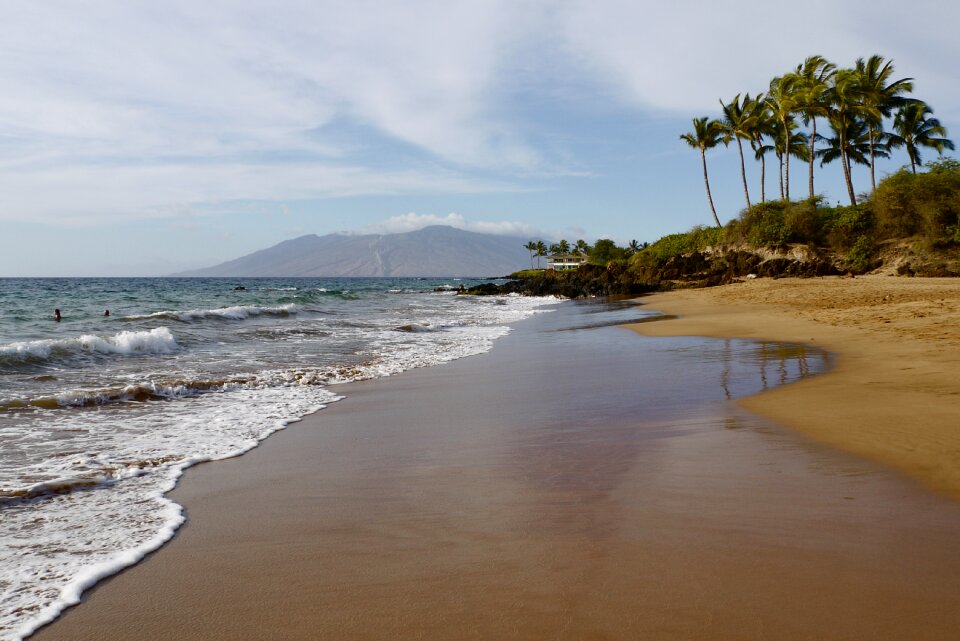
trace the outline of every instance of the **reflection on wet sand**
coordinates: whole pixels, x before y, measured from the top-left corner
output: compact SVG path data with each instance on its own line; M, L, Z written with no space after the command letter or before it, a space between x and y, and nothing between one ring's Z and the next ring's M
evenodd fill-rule
M743 395L731 389L734 372L744 365L755 365L760 388L756 391L765 391L776 385L785 385L807 377L813 374L827 371L831 365L831 355L822 349L811 349L804 345L765 341L747 342L742 340L724 339L714 339L719 345L720 361L723 365L720 374L720 386L727 400ZM773 370L773 378L769 375L768 370ZM811 360L815 364L811 370ZM750 382L740 382L748 386Z

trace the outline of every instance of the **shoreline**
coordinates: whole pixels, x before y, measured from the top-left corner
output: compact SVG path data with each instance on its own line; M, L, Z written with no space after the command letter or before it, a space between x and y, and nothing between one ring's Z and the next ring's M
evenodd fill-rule
M709 359L694 374L683 367L700 363L710 342L686 339L643 340L622 327L596 325L590 306L570 303L567 310L582 311L566 332L550 328L547 315L529 319L485 354L392 377L338 386L345 399L279 432L243 457L192 467L169 497L184 506L189 520L168 545L86 593L81 604L30 638L73 641L267 638L304 639L436 639L633 638L760 639L774 630L778 639L937 639L960 626L960 597L954 587L960 561L953 552L960 529L960 507L901 480L879 466L819 445L724 401L722 367ZM669 413L651 413L634 379L639 364L661 374L659 359L684 359L679 369L650 383L650 393L669 395ZM747 357L732 384L753 377ZM712 356L745 346L733 340ZM555 372L547 386L537 382L543 372Z
M632 330L649 337L692 336L778 340L822 347L837 356L834 368L827 374L738 400L739 406L796 430L820 442L888 465L935 491L960 501L960 332L960 279L910 279L875 276L852 278L753 280L709 289L683 290L655 294L642 298L647 306L678 318L630 326Z

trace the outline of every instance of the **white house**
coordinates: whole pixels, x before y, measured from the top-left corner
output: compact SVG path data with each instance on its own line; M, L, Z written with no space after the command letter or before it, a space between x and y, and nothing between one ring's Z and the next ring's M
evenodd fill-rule
M547 269L560 271L577 269L582 265L587 263L587 258L585 255L569 254L559 254L557 255L551 255L547 257Z

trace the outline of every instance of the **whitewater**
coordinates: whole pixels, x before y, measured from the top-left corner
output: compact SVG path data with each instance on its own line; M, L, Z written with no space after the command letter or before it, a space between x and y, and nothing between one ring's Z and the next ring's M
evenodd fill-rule
M184 519L180 507L165 497L185 469L194 464L243 454L279 429L338 400L337 383L387 376L484 352L518 320L549 309L554 299L456 296L455 290L463 281L447 279L0 279L0 641L17 641L79 601L84 589L138 560L170 539ZM62 322L53 321L53 308L62 310Z

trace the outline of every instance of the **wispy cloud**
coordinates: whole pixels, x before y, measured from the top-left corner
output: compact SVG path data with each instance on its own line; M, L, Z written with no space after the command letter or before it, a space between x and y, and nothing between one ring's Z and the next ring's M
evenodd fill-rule
M918 87L941 115L960 115L960 90L953 81L960 43L952 32L960 18L960 8L927 0L912 3L911 14L937 17L911 24L892 1L809 2L803 8L759 0L721 0L708 6L689 0L651 5L623 0L571 0L516 2L505 0L412 0L406 3L238 0L141 2L48 0L6 6L0 31L0 220L91 222L168 216L189 207L202 213L239 200L285 201L342 196L530 189L530 178L572 178L592 173L573 142L611 133L590 130L589 117L611 105L638 115L656 109L685 117L716 111L716 98L763 90L769 78L817 51L843 64L876 51L896 58L899 72L918 78ZM564 103L580 118L568 121Z
M444 216L440 216L433 214L419 214L411 212L391 217L386 220L369 225L362 229L361 233L400 233L418 230L431 225L445 225L469 231L490 234L529 237L543 237L543 232L530 225L515 221L491 221L469 220L459 213L450 213Z

